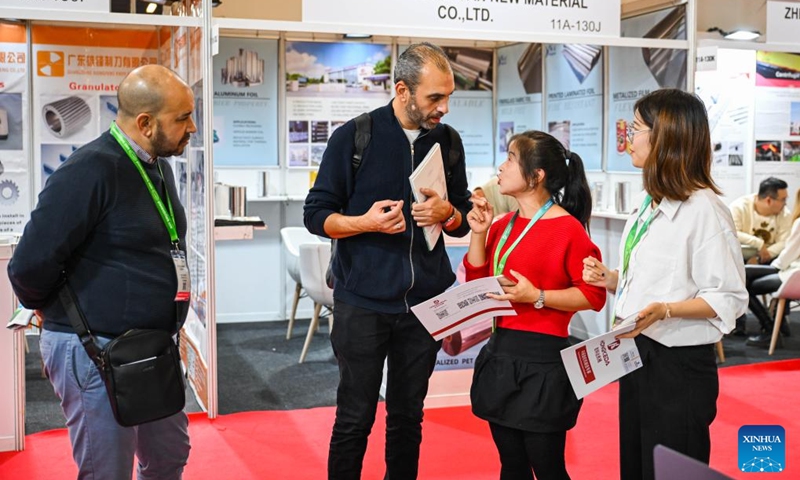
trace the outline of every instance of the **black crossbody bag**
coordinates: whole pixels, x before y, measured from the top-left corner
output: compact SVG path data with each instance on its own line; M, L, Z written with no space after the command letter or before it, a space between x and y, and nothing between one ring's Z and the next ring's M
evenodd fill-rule
M168 417L181 411L185 405L185 387L182 373L178 346L168 331L153 329L132 329L113 339L102 348L97 345L69 284L65 283L59 292L59 296L72 325L87 353L98 369L103 380L115 419L121 426L130 427ZM176 330L178 325L176 312Z

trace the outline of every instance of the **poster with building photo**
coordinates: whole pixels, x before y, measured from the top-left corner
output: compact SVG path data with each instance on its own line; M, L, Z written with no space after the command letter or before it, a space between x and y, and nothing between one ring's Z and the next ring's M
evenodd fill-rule
M497 110L496 147L495 152L497 165L506 159L508 142L512 135L529 130L542 130L542 59L543 45L521 43L499 48L497 54L498 71L496 96Z
M756 151L752 136L754 117L754 107L753 100L755 84L754 79L755 52L750 50L720 49L714 47L709 50L698 49L697 57L714 58L715 65L714 69L699 69L695 76L695 93L703 102L707 111L712 143L713 160L711 169L712 177L721 190L723 200L728 203L752 191L747 181Z
M29 129L23 127L27 122L26 116L28 111L27 64L26 27L22 25L0 23L0 233L15 232L21 233L28 219L31 206L30 178L28 157Z
M609 121L606 133L607 171L633 172L638 170L632 165L628 152L627 125L633 121L635 101L653 91L662 88L686 89L687 50L658 48L609 47ZM621 24L623 36L674 40L686 38L686 27L685 8L682 6L645 15L624 19Z
M603 74L603 55L601 46L593 45L567 44L569 45L547 45L545 51L547 95L546 102L546 122L544 130L560 140L566 148L578 154L583 159L586 171L601 171L602 163Z
M753 177L753 189L763 178L774 176L782 179L788 183L790 192L795 192L800 186L800 163L798 163L797 146L800 141L800 54L793 53L758 51L756 55L755 68L755 159Z
M213 59L214 103L214 129L213 134L214 166L261 167L278 165L278 76L277 72L278 58L278 41L270 39L249 39L224 37L220 39L219 52Z
M344 122L361 114L387 104L391 97L391 50L389 45L357 43L286 42L286 108L287 154L286 165L291 168L318 166L333 130Z

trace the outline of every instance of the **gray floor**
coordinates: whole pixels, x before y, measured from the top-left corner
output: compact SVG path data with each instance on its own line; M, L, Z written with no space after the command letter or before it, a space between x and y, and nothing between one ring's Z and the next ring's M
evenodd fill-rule
M287 322L228 324L218 325L218 348L219 410L221 414L257 410L282 410L334 405L338 373L328 337L326 323L314 336L306 362L297 364L308 327L308 320L298 320L295 325L293 339L285 340ZM26 433L64 427L64 419L57 400L48 381L41 376L41 363L35 336L29 339L31 351L26 358L27 405L26 418ZM785 345L776 351L774 357L767 356L767 349L744 346L745 338L733 336L723 339L726 361L721 367L775 360L800 358L800 312L792 315L795 330L793 336L783 339ZM189 391L187 411L200 411ZM758 327L754 319L748 318L748 330L754 333Z

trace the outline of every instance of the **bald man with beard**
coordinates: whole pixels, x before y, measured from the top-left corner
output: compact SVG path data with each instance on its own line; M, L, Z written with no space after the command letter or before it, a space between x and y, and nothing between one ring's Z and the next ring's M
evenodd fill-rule
M173 172L165 157L182 154L196 128L193 119L194 99L190 87L169 69L150 64L133 70L123 79L118 90L119 111L116 121L98 138L78 149L47 181L7 270L14 290L23 305L36 311L44 323L40 343L45 369L65 414L79 479L131 479L135 455L138 460L137 479L180 479L189 454L188 419L184 412L134 427L122 427L116 422L100 374L79 340L59 299L59 292L67 279L98 346L135 328L160 329L175 334L184 322L189 302L177 300L178 283L172 253L185 252L186 216L177 194ZM148 180L174 222L172 234L156 208L157 199L148 192Z

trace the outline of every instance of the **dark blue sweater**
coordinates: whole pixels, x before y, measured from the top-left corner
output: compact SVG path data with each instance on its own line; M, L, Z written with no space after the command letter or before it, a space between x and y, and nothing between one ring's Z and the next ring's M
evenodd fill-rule
M324 223L329 215L339 212L350 217L365 214L377 200L405 200L403 210L407 227L403 234L365 233L338 240L333 270L336 279L334 294L336 299L355 306L385 313L407 313L410 307L441 293L454 283L455 278L441 238L432 251L428 250L422 230L414 222L410 212L413 199L408 177L435 143L439 142L446 164L450 148L450 138L442 124L429 131L423 130L414 143L414 159L408 139L389 104L371 112L372 122L371 139L364 152L363 160L353 179L351 163L354 149L355 122L351 120L334 132L325 151L314 187L309 191L304 208L304 222L307 229L314 234L325 236ZM463 158L453 169L447 187L449 200L461 213L464 220L456 231L447 233L452 236L463 236L470 230L465 217L471 208Z
M42 310L45 320L44 329L72 333L71 325L57 297L65 270L93 333L116 336L132 328L154 328L174 331L176 327L176 304L174 300L177 284L170 248L169 234L139 173L114 138L107 132L78 150L49 178L9 264L8 272L13 288L23 305L29 308ZM159 160L175 215L181 247L185 251L186 218L184 210L178 198L172 170L167 162ZM163 200L164 186L157 165L142 164ZM186 302L182 302L178 315L182 323L186 314Z

